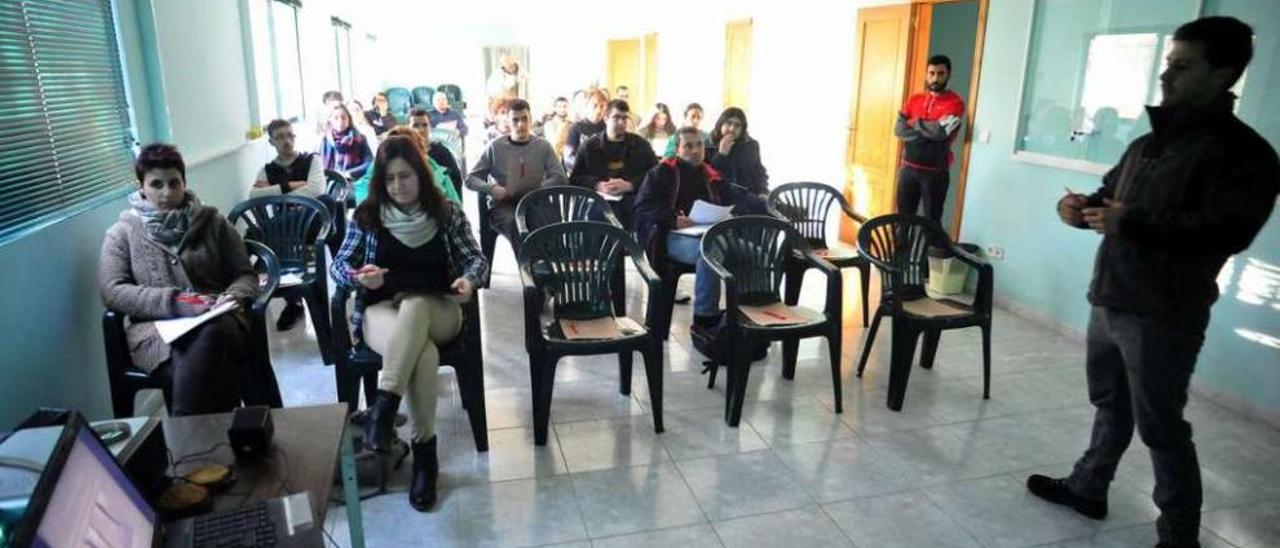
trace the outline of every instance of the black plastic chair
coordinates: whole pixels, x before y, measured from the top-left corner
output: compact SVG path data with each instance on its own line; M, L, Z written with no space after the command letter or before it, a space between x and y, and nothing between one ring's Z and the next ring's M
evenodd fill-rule
M325 170L325 176L327 181L326 194L336 202L342 204L348 209L352 209L355 207L353 187L349 178L340 172L332 170Z
M301 276L301 283L278 287L272 296L290 299L303 298L315 330L322 359L325 364L333 364L332 339L326 303L328 296L325 246L333 227L329 206L316 199L303 196L282 195L254 198L236 205L226 217L233 224L244 221L246 238L260 241L270 248L280 260L282 275L295 274Z
M620 228L624 228L607 201L593 191L580 187L562 185L536 189L523 197L517 205L515 212L518 233L522 241L534 230L555 223L574 221L603 221ZM619 260L613 281L615 289L612 293L615 315L622 316L626 314L625 269L625 262Z
M243 384L242 397L247 405L266 405L276 408L282 407L281 393L270 360L266 330L265 313L267 304L279 281L280 265L274 253L263 244L247 239L245 244L252 263L259 276L259 292L251 306L251 363L248 371L253 377ZM172 408L172 379L166 376L145 371L134 366L129 349L125 327L126 315L109 309L103 313L102 323L110 392L114 418L134 417L134 401L139 390L161 389L167 407Z
M521 249L520 270L524 287L525 338L530 357L530 372L533 401L535 444L546 445L556 364L562 356L618 353L620 369L620 394L630 394L633 353L639 351L643 356L653 412L655 432L662 432L662 344L650 327L657 313L657 300L650 298L643 325L620 316L619 338L593 340L569 339L562 331L559 320L584 320L613 317L614 273L626 254L630 256L652 296L659 291L661 282L648 264L635 240L623 229L603 222L571 221L544 226L530 233ZM549 300L553 313L544 315L544 304Z
M467 410L476 448L480 452L488 451L487 423L484 382L482 337L478 294L473 294L472 298L462 305L463 315L462 329L455 339L439 349L442 366L452 366L455 371L463 407ZM353 338L348 322L347 307L350 295L346 289L337 288L329 305L334 336L333 346L336 354L335 373L338 400L348 405L349 413L357 410L362 383L366 402L373 401L376 394L377 376L382 367L382 357L358 337Z
M858 235L859 252L873 263L881 273L882 296L866 338L857 369L858 377L864 371L882 316L893 316L888 407L896 411L902 408L918 336L924 335L920 366L932 368L941 331L976 326L981 327L983 350L983 398L988 400L990 393L990 338L994 273L991 265L956 245L936 222L925 217L903 214L894 214L873 218L863 225ZM928 297L924 290L928 276L927 249L932 246L946 248L957 258L978 272L977 288L972 305Z
M720 334L729 353L725 418L730 427L739 425L748 382L752 341L797 341L802 338L821 336L827 338L836 414L842 412L842 385L840 379L841 344L842 340L841 278L838 268L814 254L803 237L785 221L767 216L750 215L738 217L717 223L704 234L701 245L703 257L716 275L723 281L726 295L726 318ZM765 326L753 323L740 311L739 306L761 306L782 302L780 287L788 264L797 252L810 267L822 270L827 276L827 294L824 310L819 312L800 307L794 309L808 320L798 324ZM783 367L793 378L796 357L793 353Z
M826 237L827 221L833 205L837 206L842 213L860 226L866 223L867 218L853 211L849 206L841 193L831 186L816 182L797 182L782 185L774 189L767 198L770 213L789 222L807 241L812 249L827 250L825 254L818 252L825 260L840 269L854 267L859 271L862 306L862 325L868 325L871 263L854 249L849 250L852 254L838 254L828 243ZM785 302L790 305L797 304L807 263L801 259L791 263L785 285Z

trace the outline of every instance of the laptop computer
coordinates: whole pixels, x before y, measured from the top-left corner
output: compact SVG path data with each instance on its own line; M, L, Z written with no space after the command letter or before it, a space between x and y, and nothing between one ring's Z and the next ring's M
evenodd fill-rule
M71 416L29 501L27 511L14 533L11 545L21 547L166 548L235 547L311 547L323 545L321 526L315 523L307 492L260 502L237 509L213 513L162 524L155 510L145 499L107 448L78 413Z

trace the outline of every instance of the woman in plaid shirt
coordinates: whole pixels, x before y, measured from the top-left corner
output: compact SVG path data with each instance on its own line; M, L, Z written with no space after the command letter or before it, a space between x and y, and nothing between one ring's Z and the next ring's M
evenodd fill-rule
M455 338L461 330L462 312L459 303L468 300L488 273L488 264L476 244L464 212L440 193L421 149L408 137L392 137L380 145L373 164L368 197L358 206L331 269L331 276L341 288L356 291L356 312L353 322L369 347L384 357L375 401L371 404L365 431L366 444L379 452L389 449L394 431L394 418L402 397L407 395L413 422L413 474L409 498L413 508L427 512L435 504L438 467L434 419L437 396L439 347Z

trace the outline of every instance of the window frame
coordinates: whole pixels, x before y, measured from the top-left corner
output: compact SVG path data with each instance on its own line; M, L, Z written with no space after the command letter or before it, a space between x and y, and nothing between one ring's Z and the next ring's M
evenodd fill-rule
M88 101L73 101L62 88L66 83L46 86L45 81L69 78L68 74L58 74L57 60L42 72L39 59L44 56L52 59L65 58L72 49L70 44L58 44L59 40L33 33L26 4L16 4L15 8L24 14L22 27L27 45L21 52L27 62L20 66L31 79L25 84L9 84L15 87L30 85L35 89L39 99L38 119L43 122L36 131L27 131L25 140L44 141L56 174L52 179L38 182L49 185L48 195L35 214L17 216L0 224L0 247L23 239L50 226L119 199L137 189L131 167L139 147L137 121L128 75L120 13L116 0L98 0L97 6L103 17L105 46L109 51L94 51L111 62L109 79L116 85L101 95L112 95L97 107L115 111L111 118L119 117L120 127L109 130L120 134L103 133L98 140L84 141L81 133L69 141L66 129L59 130L56 126L69 122L64 115L52 116L54 112L73 106L94 106ZM117 168L120 182L100 181L88 185L86 166L72 164L63 169L58 157L76 147L113 147L118 137L124 150L103 153L102 161L113 161L108 157L119 153L127 168ZM12 195L0 185L0 200ZM75 52L85 51L82 43L74 47ZM36 205L13 200L18 205ZM65 168L73 172L64 174Z

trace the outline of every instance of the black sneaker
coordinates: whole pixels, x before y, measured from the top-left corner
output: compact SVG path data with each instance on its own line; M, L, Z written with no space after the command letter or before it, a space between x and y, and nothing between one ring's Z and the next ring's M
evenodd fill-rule
M1090 499L1077 495L1070 490L1066 483L1065 479L1056 479L1041 475L1030 475L1027 480L1027 487L1035 495L1049 502L1070 507L1079 513L1092 519L1103 519L1107 514L1107 501Z
M684 305L691 302L691 295L684 291L677 288L674 298L674 304Z
M1155 548L1201 548L1201 544L1197 542L1189 543L1167 543L1161 542L1156 545Z
M276 325L277 331L286 331L291 329L302 317L305 311L303 304L300 302L287 302L285 307L281 312Z

